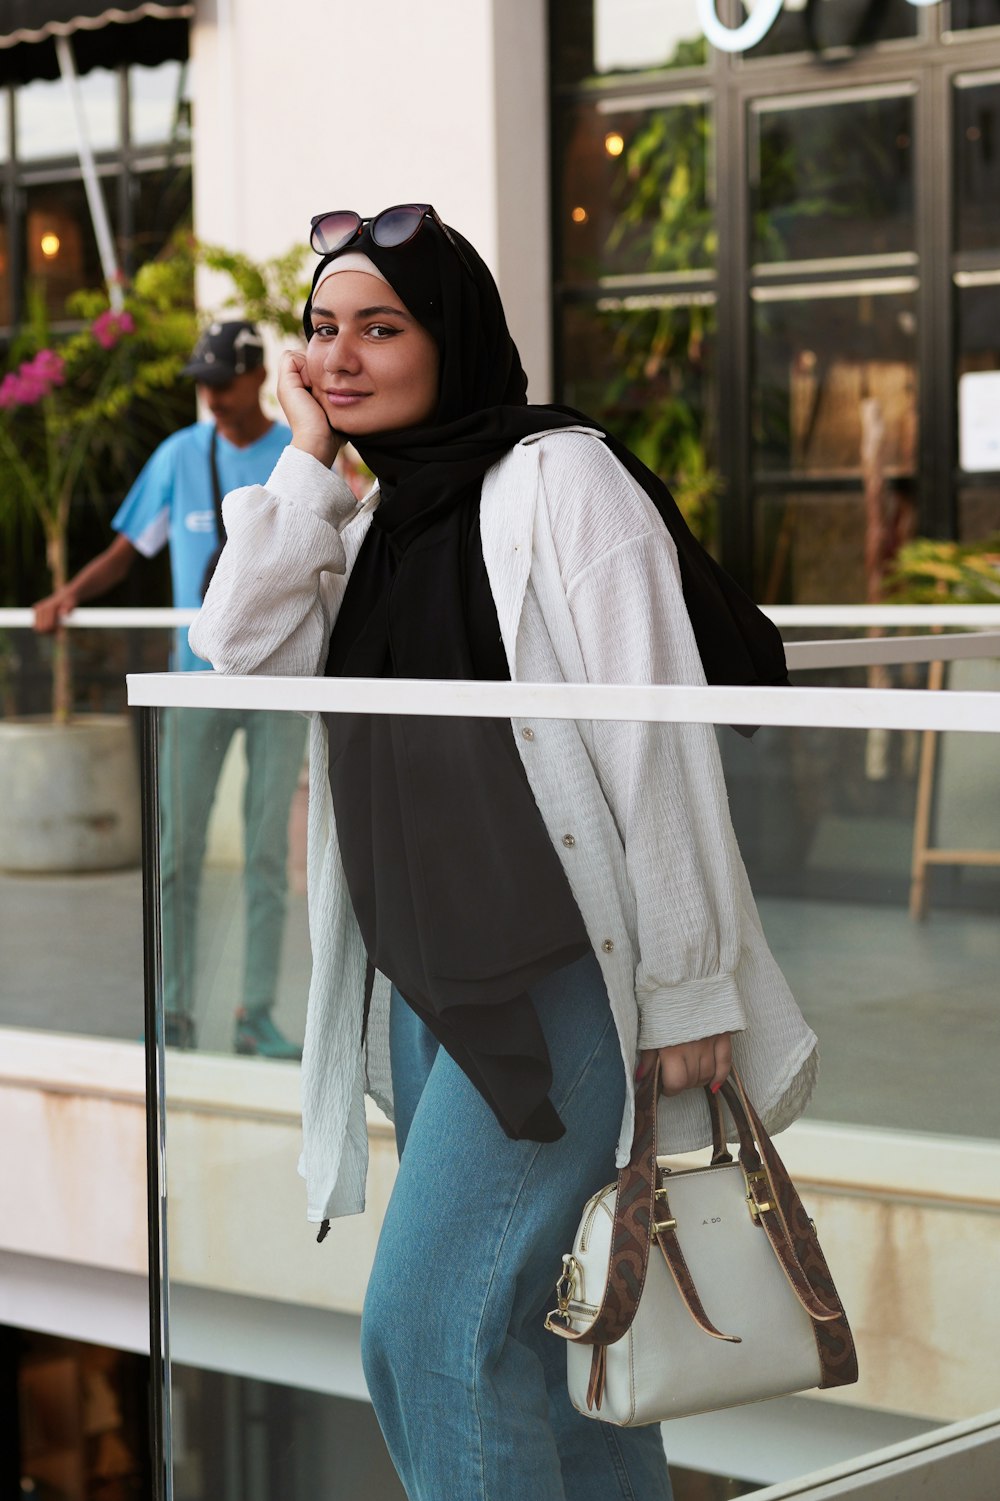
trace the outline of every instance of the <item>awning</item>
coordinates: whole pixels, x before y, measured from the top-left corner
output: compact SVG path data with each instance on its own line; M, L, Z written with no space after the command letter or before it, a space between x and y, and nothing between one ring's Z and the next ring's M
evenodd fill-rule
M71 38L77 73L82 74L96 67L113 67L123 64L155 65L169 60L184 60L188 57L189 23L194 13L193 3L159 3L155 0L109 6L105 0L0 0L0 84L23 84L35 79L55 79L61 76L55 38Z

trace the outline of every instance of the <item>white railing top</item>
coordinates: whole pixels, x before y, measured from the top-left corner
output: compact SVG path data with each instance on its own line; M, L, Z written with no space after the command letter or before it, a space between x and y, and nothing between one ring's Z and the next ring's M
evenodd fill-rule
M940 635L912 637L870 635L861 639L838 639L808 642L785 642L785 654L790 672L839 667L944 661L997 656L1000 639L1000 606L884 607L877 625L873 625L875 607L782 606L766 611L780 627L835 626L873 631L919 625L932 632L957 625L962 629L947 637ZM168 629L189 626L198 612L194 610L154 609L83 609L75 611L65 622L76 629ZM33 621L31 610L0 610L0 627L31 629ZM997 627L994 631L974 630L982 625Z
M299 677L229 676L206 673L132 674L127 679L130 706L402 714L412 716L608 720L904 730L959 730L1000 734L1000 693L983 692L792 687L646 686Z
M1000 630L1000 606L994 605L824 605L779 605L763 607L763 611L779 628L928 628L937 627L982 630ZM190 625L198 613L197 609L82 607L67 617L65 622L71 629L161 629ZM29 608L0 609L0 628L29 629L33 627L33 611Z
M65 617L64 624L71 629L170 629L191 625L198 613L197 609L109 607L81 607ZM32 608L0 608L0 628L15 629L33 629L34 618Z
M785 655L789 672L838 667L884 665L995 658L1000 657L1000 632L962 632L947 635L891 636L785 643Z

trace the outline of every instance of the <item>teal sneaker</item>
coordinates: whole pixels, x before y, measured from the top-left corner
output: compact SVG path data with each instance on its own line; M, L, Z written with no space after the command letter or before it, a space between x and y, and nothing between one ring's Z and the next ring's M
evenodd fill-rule
M275 1024L269 1011L247 1013L244 1009L236 1012L234 1040L234 1051L239 1054L282 1060L300 1061L302 1054L301 1047L285 1037Z
M166 1046L187 1050L197 1047L195 1025L193 1019L185 1014L174 1012L164 1013L163 1024L164 1042Z

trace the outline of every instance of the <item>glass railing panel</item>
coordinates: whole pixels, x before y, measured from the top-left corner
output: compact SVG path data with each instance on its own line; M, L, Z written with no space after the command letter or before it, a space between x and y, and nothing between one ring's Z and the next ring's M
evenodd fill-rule
M678 1501L743 1494L1000 1404L990 1332L963 1266L987 1262L1000 1196L1000 1112L990 1106L1000 935L1000 838L995 735L970 733L762 726L749 741L724 724L716 731L733 821L768 944L821 1048L819 1081L803 1120L778 1139L814 1217L855 1330L862 1381L837 1397L793 1396L756 1407L736 1446L723 1442L731 1415L684 1420L662 1429ZM370 1101L366 1212L334 1220L320 1245L296 1168L300 1138L300 1065L287 1057L239 1052L234 1010L246 1003L248 864L237 856L224 870L204 865L197 887L166 896L194 910L196 934L171 943L169 914L163 924L163 989L190 995L191 1034L175 1047L166 1015L162 1078L166 1145L167 1326L172 1357L175 1496L191 1501L232 1493L262 1501L312 1499L320 1472L328 1495L402 1496L369 1407L359 1345L361 1307L397 1168L394 1129ZM609 988L633 919L617 928L609 861L622 830L634 829L629 880L643 846L668 871L697 800L664 793L658 747L684 741L687 728L538 718L491 722L509 760L476 824L459 788L461 725L443 718L423 720L435 753L424 766L452 839L495 831L463 856L467 880L457 896L455 869L444 871L441 887L464 926L499 869L529 870L521 845L506 847L517 820L496 815L540 749L557 772L545 785L549 843L583 906L578 864L595 858L609 897L600 917L589 898L588 945ZM302 1042L309 983L333 976L328 1017L360 1000L310 944L304 893L304 763L287 805L286 893L271 1017L287 1042ZM207 782L234 730L215 708L161 710L160 803L184 796L189 779L173 780L169 735L176 734ZM913 911L913 847L921 818L923 854L951 847L985 857L928 867L924 911ZM654 951L676 920L677 887L655 875L644 929ZM620 798L627 747L648 749L645 784L632 786L610 822L592 818L591 793ZM1000 680L993 661L948 667L950 690L994 692ZM927 685L927 666L879 667L879 687ZM714 732L693 727L690 776L698 787ZM507 1139L499 1129L482 1177L493 1187ZM886 1258L905 1245L907 1277L889 1285ZM325 800L329 774L325 754L313 769L313 796ZM323 899L313 910L326 942L336 925ZM828 670L865 687L874 668ZM161 839L161 877L182 887ZM595 1177L613 1176L613 1139ZM567 1245L553 1244L553 1283ZM375 804L381 829L392 786ZM304 740L303 717L287 714Z
M0 624L0 941L0 1025L138 1041L143 1029L141 842L137 721L126 703L125 674L166 670L170 660L173 633L167 628L72 629L65 632L73 713L69 725L52 723L54 642L21 625Z
M298 1061L303 1036L311 959L306 906L307 724L304 715L216 709L165 709L159 717L160 873L165 1039L170 1046L210 1053Z

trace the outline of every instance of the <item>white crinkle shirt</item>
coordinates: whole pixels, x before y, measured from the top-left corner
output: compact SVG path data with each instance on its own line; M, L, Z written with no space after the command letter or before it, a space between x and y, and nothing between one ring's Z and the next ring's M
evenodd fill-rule
M623 1166L631 1148L636 1050L733 1031L735 1065L770 1130L779 1131L804 1109L816 1078L816 1044L766 944L734 835L714 731L705 725L513 720L512 729L531 788L562 862L602 969L620 1041L627 1096L616 1161ZM704 684L704 674L684 603L675 546L651 503L595 432L579 428L536 435L517 445L485 474L480 500L483 554L513 681ZM227 674L321 675L341 597L378 500L376 491L360 505L345 482L310 456L291 447L282 454L267 485L235 490L223 503L228 542L189 640L196 653ZM310 1221L363 1210L368 1150L364 1092L392 1114L388 1040L389 981L377 975L365 1049L360 1047L366 953L349 898L335 834L324 723L314 715L311 734L308 899L313 962L302 1069L303 1155ZM688 1091L661 1103L661 1139L670 1151L694 1150L711 1140L702 1092Z

